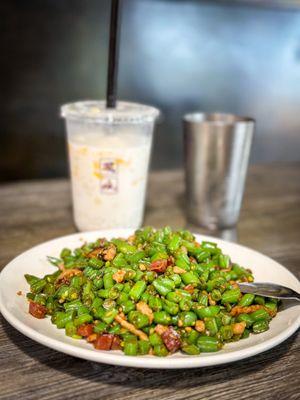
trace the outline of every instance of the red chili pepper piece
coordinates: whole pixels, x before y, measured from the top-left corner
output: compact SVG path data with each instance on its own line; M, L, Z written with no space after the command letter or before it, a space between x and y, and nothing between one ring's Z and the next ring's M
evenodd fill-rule
M47 312L47 308L44 306L40 304L36 303L32 301L30 301L29 306L29 313L36 318L41 319L45 318L45 316Z
M114 337L114 335L112 334L100 334L94 343L94 347L99 350L105 350L107 351L111 349L112 344Z
M156 273L161 273L165 272L166 269L168 265L168 260L166 259L159 259L161 260L157 260L151 263L150 270L153 271L158 272Z
M175 352L180 348L181 344L180 335L171 327L170 327L164 332L163 332L161 336L165 345L170 352Z
M121 348L121 340L119 336L114 335L113 342L112 340L111 350L120 350Z
M93 324L84 324L80 326L79 326L77 330L78 335L85 337L86 337L90 336L93 332Z

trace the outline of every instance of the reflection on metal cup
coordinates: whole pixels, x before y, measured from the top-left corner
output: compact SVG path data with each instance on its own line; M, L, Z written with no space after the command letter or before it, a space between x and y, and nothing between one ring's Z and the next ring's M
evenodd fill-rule
M251 145L255 123L253 119L229 114L219 114L189 113L183 117L184 129L185 165L187 219L190 222L213 230L221 228L229 228L235 226L238 220L243 195Z

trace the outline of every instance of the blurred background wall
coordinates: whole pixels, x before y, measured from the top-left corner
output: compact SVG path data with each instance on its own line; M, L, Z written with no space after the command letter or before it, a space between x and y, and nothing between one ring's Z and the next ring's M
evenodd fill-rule
M300 161L300 1L294 0L204 1L196 0L123 0L122 31L119 74L119 98L152 104L160 108L163 114L156 133L152 162L153 169L180 167L182 162L181 117L185 112L196 110L230 112L253 117L258 121L251 162ZM6 180L65 176L67 172L63 122L59 117L59 105L80 99L102 99L105 95L109 14L110 0L2 0L0 6L2 21L0 74L1 78L0 161L0 180Z

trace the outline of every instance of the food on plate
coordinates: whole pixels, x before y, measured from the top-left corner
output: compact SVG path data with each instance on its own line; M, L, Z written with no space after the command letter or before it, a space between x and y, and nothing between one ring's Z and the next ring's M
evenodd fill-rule
M277 314L278 300L247 294L242 294L236 282L253 282L253 276L250 270L235 263L213 242L203 241L198 243L193 234L186 230L172 231L170 227L159 229L146 227L138 230L127 238L99 239L92 243L86 243L72 251L67 248L62 249L59 257L48 257L50 262L57 268L54 272L41 278L26 274L25 278L30 286L30 291L27 295L29 302L29 312L32 316L40 319L50 316L52 322L57 328L65 330L66 335L76 339L84 339L100 350L120 350L130 356L143 355L167 356L178 351L191 355L197 355L203 352L214 352L220 350L226 343L246 338L252 333L257 334L268 330L270 320Z

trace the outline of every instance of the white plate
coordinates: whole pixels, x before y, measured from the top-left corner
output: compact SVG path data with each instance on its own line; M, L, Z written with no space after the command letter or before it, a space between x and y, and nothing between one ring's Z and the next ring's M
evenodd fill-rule
M271 348L282 342L294 333L300 327L300 305L292 302L284 304L283 308L271 322L268 331L237 342L228 344L220 351L216 353L204 353L198 356L192 356L177 354L164 358L149 356L142 356L132 357L123 355L120 351L112 351L108 352L95 350L92 345L82 340L75 340L65 336L64 330L59 330L50 322L50 318L39 320L31 316L28 312L28 305L25 295L29 288L24 278L25 273L41 276L53 272L54 268L47 262L46 255L58 256L62 248L66 247L73 248L78 247L84 241L92 241L100 237L128 237L132 232L128 230L115 230L113 231L103 231L75 234L52 240L37 246L23 253L8 264L0 274L0 310L7 321L26 336L44 345L67 354L96 362L133 367L154 368L190 368L208 366L231 362L255 355ZM273 260L255 251L239 245L214 238L196 235L198 240L208 240L217 242L224 252L229 255L233 261L252 269L256 281L266 281L281 284L300 292L300 283L288 270ZM16 295L21 289L23 296Z

